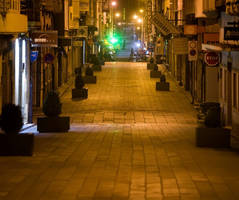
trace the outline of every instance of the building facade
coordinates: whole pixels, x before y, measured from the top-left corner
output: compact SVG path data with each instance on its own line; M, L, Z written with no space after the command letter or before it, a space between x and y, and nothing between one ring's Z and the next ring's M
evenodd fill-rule
M238 45L239 35L238 10L239 8L238 3L232 0L194 0L190 1L184 0L148 0L145 4L147 11L145 28L146 36L144 39L148 45L153 41L155 60L165 55L169 71L178 83L181 86L191 93L193 104L198 104L206 102L219 102L221 105L221 113L223 125L232 127L232 132L238 136L239 130L239 107L238 103L239 99L238 60Z

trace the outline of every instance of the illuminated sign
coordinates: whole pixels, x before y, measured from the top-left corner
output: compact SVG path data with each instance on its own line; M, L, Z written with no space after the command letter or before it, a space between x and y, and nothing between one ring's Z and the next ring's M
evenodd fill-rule
M85 11L85 12L89 11L89 0L79 0L79 11Z
M34 47L58 47L58 32L56 31L44 31L46 32L40 31L35 31L31 33L31 40L32 38L31 46Z

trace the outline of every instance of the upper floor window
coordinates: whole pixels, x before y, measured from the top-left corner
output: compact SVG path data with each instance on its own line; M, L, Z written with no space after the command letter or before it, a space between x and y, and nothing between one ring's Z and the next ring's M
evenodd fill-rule
M0 12L15 12L19 13L20 11L20 0L0 0Z

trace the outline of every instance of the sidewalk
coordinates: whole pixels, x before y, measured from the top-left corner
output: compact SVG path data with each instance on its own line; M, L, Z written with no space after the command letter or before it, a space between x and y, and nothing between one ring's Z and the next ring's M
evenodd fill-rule
M112 63L106 64L101 72L97 72L97 84L87 85L89 92L89 98L82 101L71 101L71 87L64 94L61 99L63 104L63 115L71 116L71 130L67 133L44 133L36 134L35 141L35 152L33 157L0 157L0 200L119 200L239 200L239 153L231 149L196 148L194 139L196 123L196 113L190 101L175 83L169 79L171 92L160 92L155 90L155 83L157 79L150 79L145 63ZM32 127L26 131L36 133L36 127Z

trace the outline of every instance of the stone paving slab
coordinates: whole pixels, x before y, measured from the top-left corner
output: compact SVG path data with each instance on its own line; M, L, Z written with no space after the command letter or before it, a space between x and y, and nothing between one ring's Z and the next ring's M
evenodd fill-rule
M0 157L0 200L132 200L229 200L239 200L239 159L238 152L233 149L196 148L194 139L196 123L196 114L189 100L176 84L170 80L172 91L165 93L155 92L155 80L150 79L144 63L110 63L103 67L103 72L97 73L97 85L89 86L89 99L82 101L70 101L70 91L65 93L62 99L63 105L63 114L71 116L71 130L67 133L38 133L35 126L24 131L36 133L34 155L30 157Z

